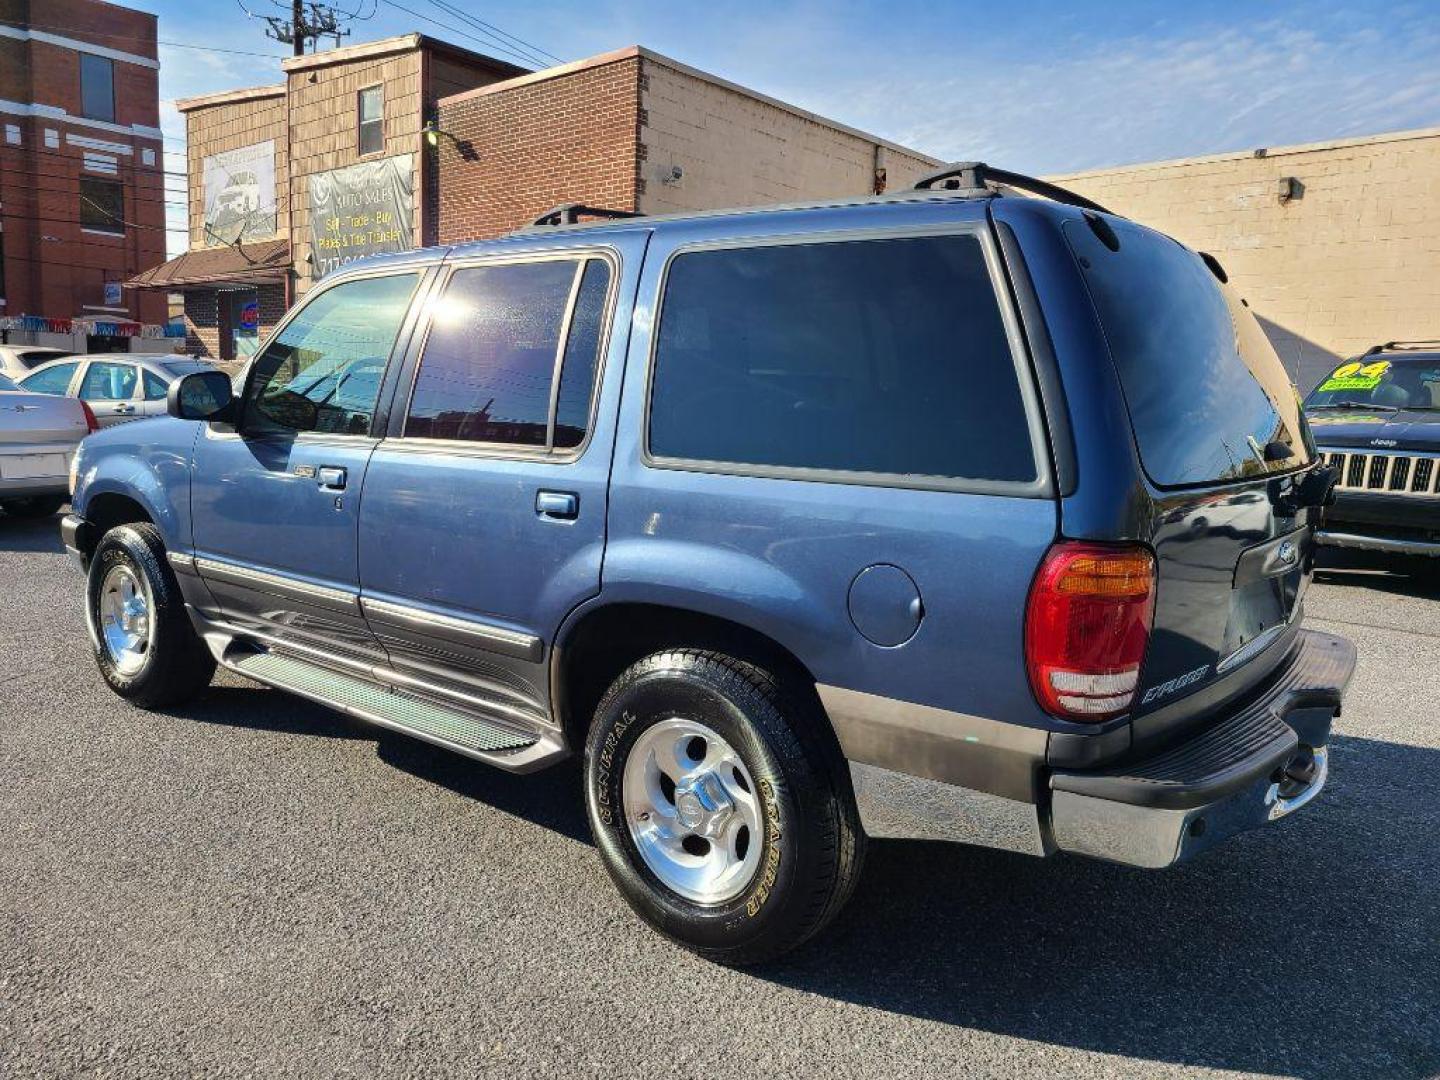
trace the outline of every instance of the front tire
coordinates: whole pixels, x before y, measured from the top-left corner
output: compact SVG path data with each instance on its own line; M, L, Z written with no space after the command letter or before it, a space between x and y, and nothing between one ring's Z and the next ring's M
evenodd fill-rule
M55 495L51 496L36 496L6 500L0 503L0 509L10 516L25 519L40 519L50 517L57 513L66 500L65 496Z
M154 525L140 523L115 527L100 540L90 564L87 581L87 620L97 665L110 689L143 709L161 708L185 701L210 683L216 662L190 622L175 574L166 560L163 542Z
M631 666L614 682L597 709L586 745L586 803L592 831L606 869L632 908L658 931L713 961L739 966L771 959L800 945L827 925L852 894L863 860L864 839L842 759L814 698L749 662L714 652L680 649L651 655Z

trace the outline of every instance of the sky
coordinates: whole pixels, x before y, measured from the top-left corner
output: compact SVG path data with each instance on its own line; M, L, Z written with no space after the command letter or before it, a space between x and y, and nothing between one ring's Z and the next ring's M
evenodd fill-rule
M336 0L337 6L364 16L349 23L349 44L416 30L529 66L577 59L636 43L783 100L946 160L977 159L1022 172L1043 174L1440 125L1440 2L1395 3L1372 0L1161 2L1134 0L1074 4L1020 0L984 4L901 0L884 4L825 0L750 2L667 0L567 0L475 4L464 0ZM183 124L173 99L279 80L277 61L289 50L265 36L261 14L285 14L273 0L190 0L123 0L159 16L162 113L169 169L184 171ZM184 207L175 206L171 224L183 228ZM183 249L183 233L170 234L171 250Z

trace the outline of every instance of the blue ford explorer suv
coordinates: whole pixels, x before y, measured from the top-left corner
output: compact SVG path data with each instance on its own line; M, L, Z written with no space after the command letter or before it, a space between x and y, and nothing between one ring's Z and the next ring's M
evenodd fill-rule
M1045 855L1062 851L1159 869L1305 806L1327 782L1327 738L1355 660L1348 641L1300 627L1317 523L1332 490L1281 362L1214 260L1049 185L970 163L888 198L575 225L573 207L505 239L363 261L318 283L261 348L236 396L220 373L192 374L171 391L170 414L85 440L64 538L88 572L88 614L96 661L112 689L144 708L169 706L205 688L216 665L508 771L527 772L583 754L587 810L602 861L633 909L669 937L727 964L769 958L817 933L854 890L867 837L940 837Z

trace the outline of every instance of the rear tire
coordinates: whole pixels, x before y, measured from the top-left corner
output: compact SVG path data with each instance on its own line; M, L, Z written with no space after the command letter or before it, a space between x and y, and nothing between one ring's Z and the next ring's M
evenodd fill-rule
M146 522L115 527L102 537L91 560L87 582L87 620L97 665L111 690L142 708L151 709L174 705L187 700L209 684L217 664L190 621L175 574L168 563L159 531Z
M25 498L11 499L0 502L0 506L9 516L25 519L38 519L50 517L57 513L67 500L66 496L34 496Z
M679 648L645 657L620 675L599 704L586 744L586 805L594 838L606 869L632 908L656 930L711 960L737 966L770 960L802 944L830 922L853 893L863 861L864 839L844 763L814 698L752 663L715 652Z

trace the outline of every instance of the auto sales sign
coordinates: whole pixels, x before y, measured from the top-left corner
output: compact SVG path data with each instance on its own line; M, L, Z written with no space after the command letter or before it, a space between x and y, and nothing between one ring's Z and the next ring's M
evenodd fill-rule
M413 246L413 154L403 154L312 175L309 180L310 236L314 273L317 278L360 258L377 253L406 250Z

